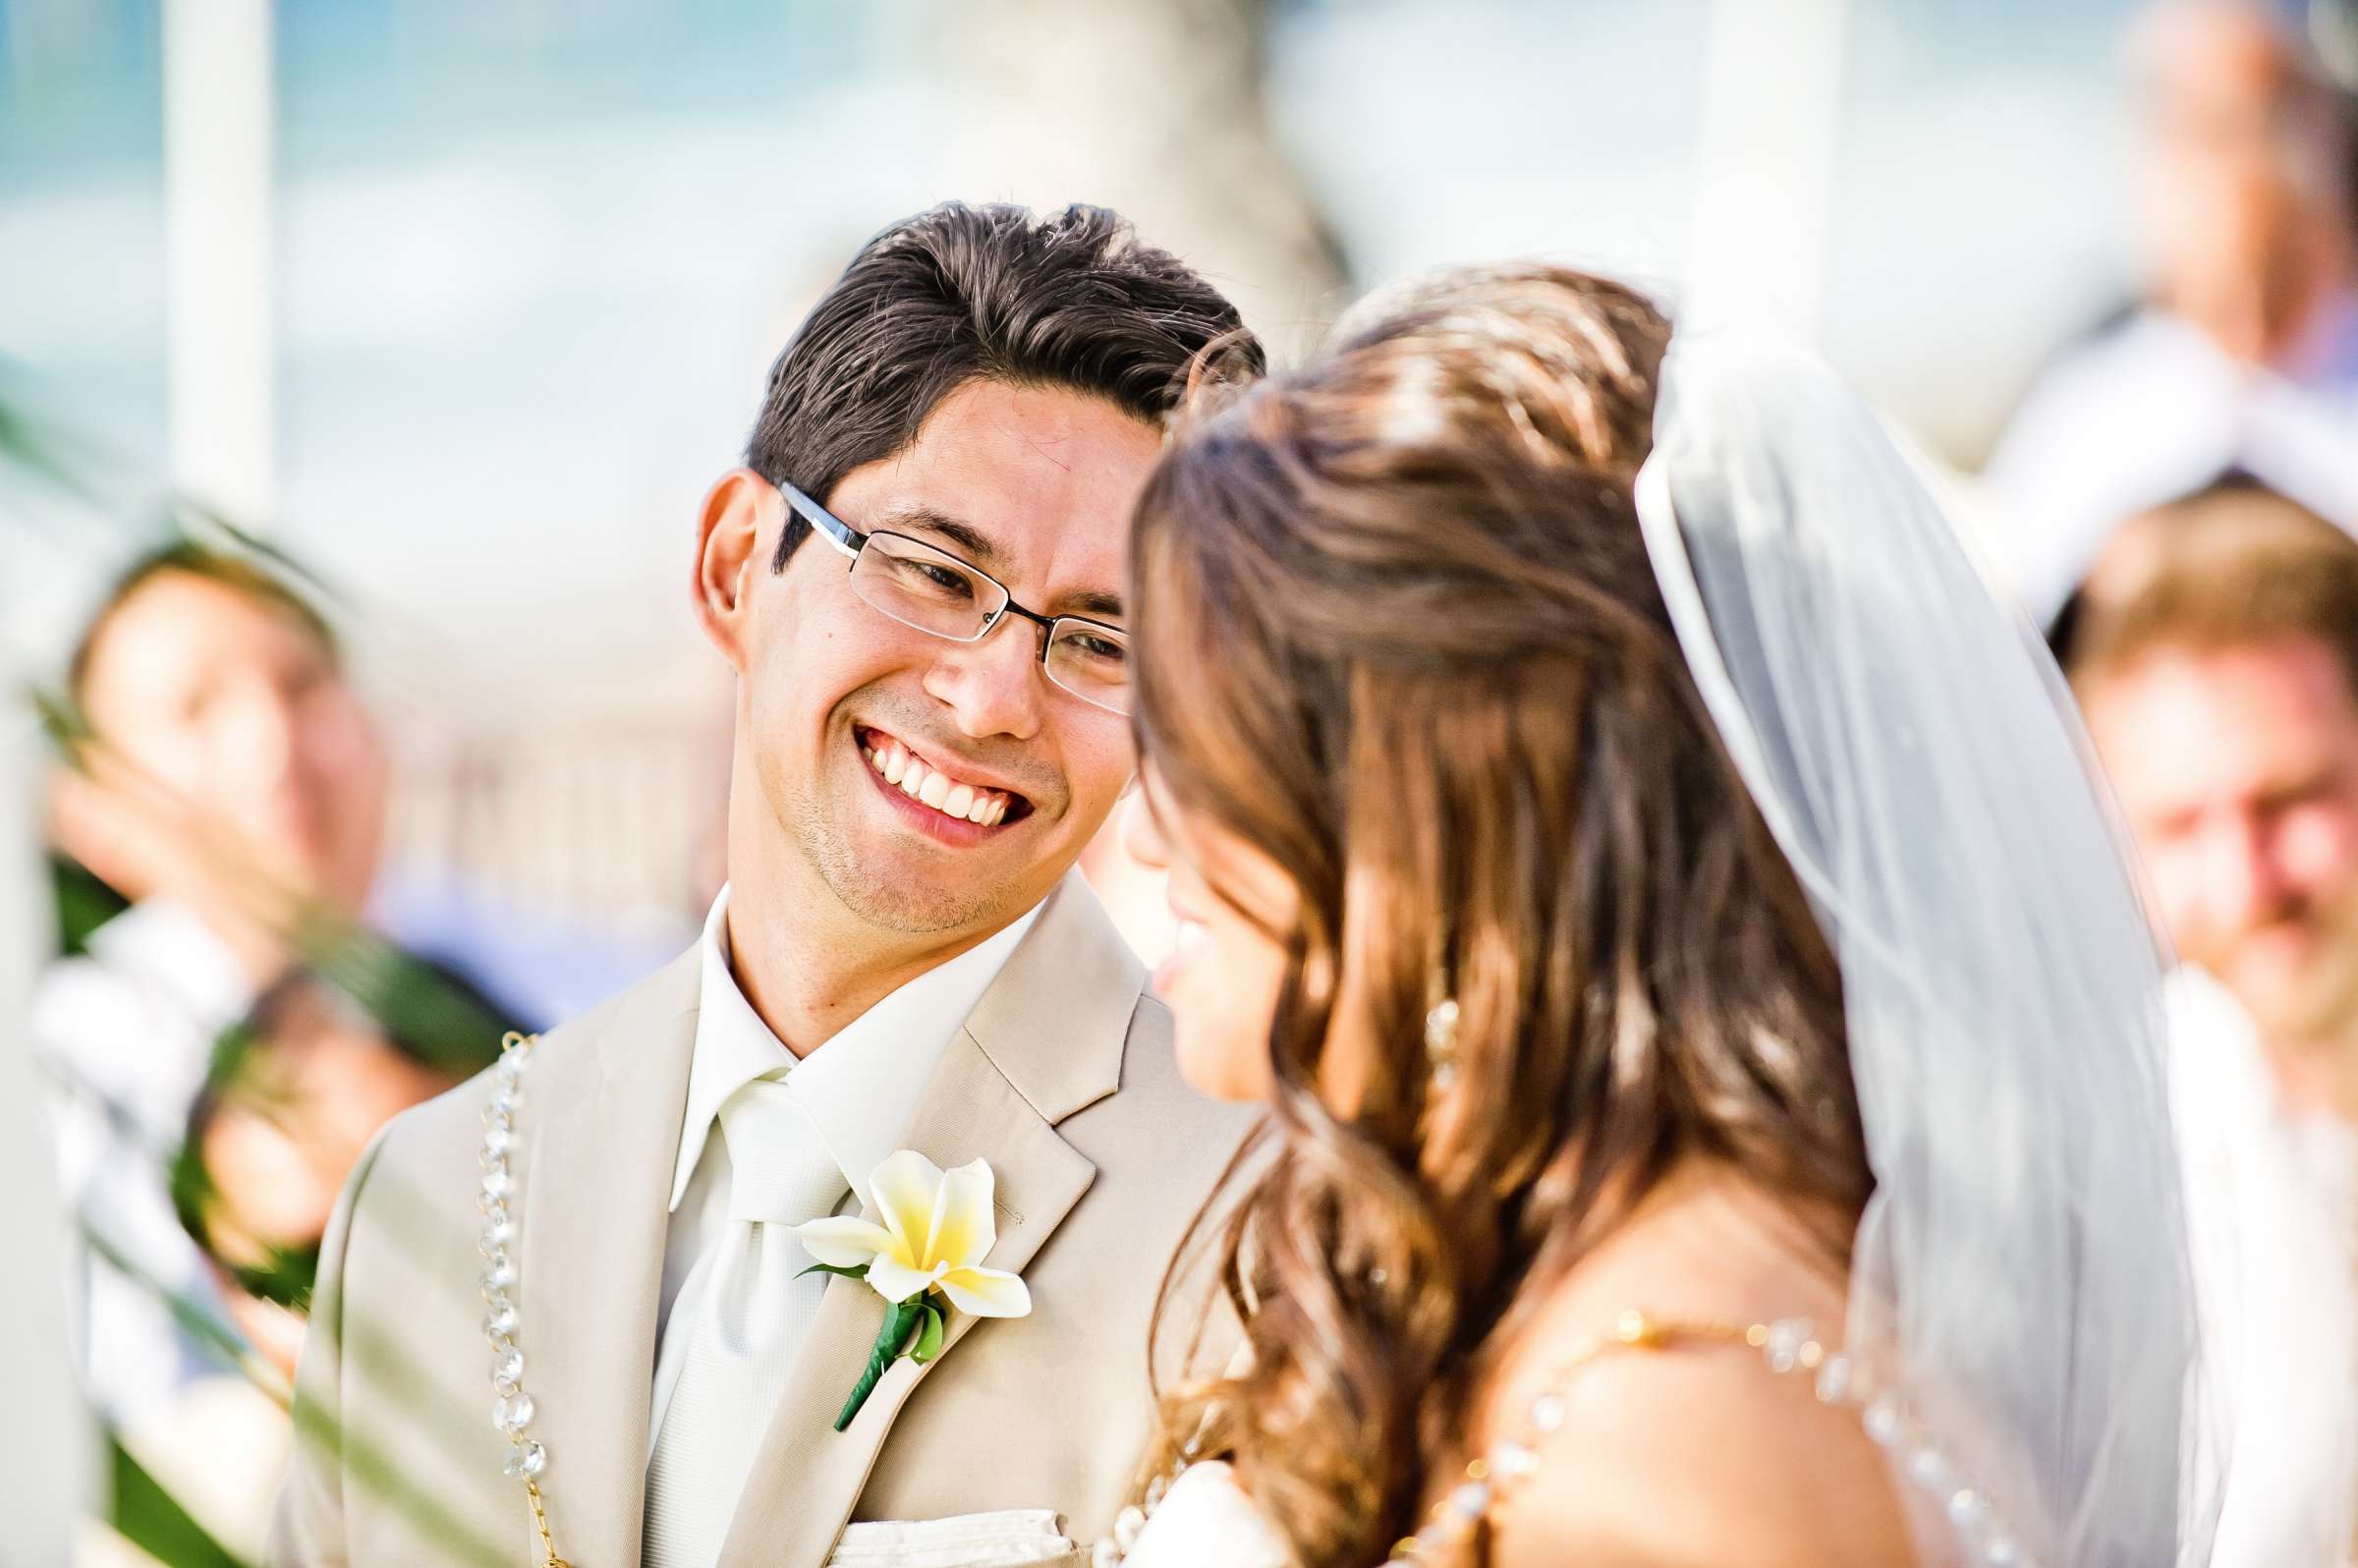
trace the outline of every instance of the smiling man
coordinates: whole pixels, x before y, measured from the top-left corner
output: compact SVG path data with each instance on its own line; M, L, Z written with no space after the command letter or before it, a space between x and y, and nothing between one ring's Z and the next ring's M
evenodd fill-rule
M1078 206L1052 216L947 204L894 226L867 246L780 356L746 460L705 497L691 577L695 612L738 679L725 888L698 946L665 971L535 1044L519 1066L399 1118L356 1174L328 1237L297 1398L306 1435L282 1501L274 1554L283 1564L455 1562L475 1543L504 1561L815 1568L825 1562L1077 1562L1110 1534L1151 1415L1143 1344L1165 1263L1243 1128L1177 1083L1167 1014L1073 866L1132 775L1123 585L1129 509L1159 450L1163 420L1207 350L1238 374L1259 369L1260 352L1216 291L1107 211ZM895 1171L988 1166L987 1201L966 1180L917 1252L959 1252L937 1354L895 1360L848 1421L845 1405L888 1312L879 1286L812 1271L799 1221L904 1212Z
M2216 977L2252 1017L2268 1075L2287 1107L2325 1111L2358 1124L2358 546L2344 531L2244 478L2229 478L2125 524L2089 579L2064 651L2066 666L2146 868L2158 914L2179 956Z
M2169 990L2171 1092L2209 1345L2231 1416L2236 1451L2218 1516L2214 1568L2354 1561L2352 1472L2358 1468L2358 541L2283 496L2233 476L2128 522L2116 532L2082 590L2063 652L2093 739L2142 856L2156 913L2184 962Z

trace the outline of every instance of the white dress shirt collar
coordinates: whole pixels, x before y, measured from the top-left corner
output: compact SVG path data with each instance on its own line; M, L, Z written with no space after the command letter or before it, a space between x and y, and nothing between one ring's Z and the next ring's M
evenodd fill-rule
M756 1013L733 978L726 917L730 889L721 888L701 936L701 1003L669 1208L678 1212L722 1104L747 1082L785 1070L788 1087L802 1099L853 1193L865 1196L870 1176L890 1153L915 1111L933 1066L1039 914L1038 906L973 949L902 984L799 1063Z

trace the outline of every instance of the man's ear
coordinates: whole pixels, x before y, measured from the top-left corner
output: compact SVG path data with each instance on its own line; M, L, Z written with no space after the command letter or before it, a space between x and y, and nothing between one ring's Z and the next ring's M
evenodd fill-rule
M777 491L753 471L741 467L723 476L706 494L700 517L692 588L694 607L707 638L742 674L747 662L747 632L752 594L765 567L760 541L781 519L782 501Z

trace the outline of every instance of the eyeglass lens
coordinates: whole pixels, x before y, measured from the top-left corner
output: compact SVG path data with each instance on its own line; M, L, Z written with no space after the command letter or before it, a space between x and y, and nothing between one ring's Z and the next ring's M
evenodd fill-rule
M920 540L881 532L870 535L852 565L851 582L856 593L872 607L902 623L948 640L973 643L986 633L1010 603L1006 589L960 559ZM1085 700L1120 713L1128 712L1130 679L1128 639L1119 631L1090 622L1060 617L1050 631L1043 663L1050 680Z

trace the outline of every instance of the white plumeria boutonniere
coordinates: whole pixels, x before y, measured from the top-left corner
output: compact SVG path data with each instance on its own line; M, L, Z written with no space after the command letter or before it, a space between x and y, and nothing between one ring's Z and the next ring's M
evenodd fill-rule
M1015 1273L980 1266L995 1242L992 1171L982 1159L944 1173L922 1154L904 1148L885 1159L870 1178L870 1194L883 1224L853 1216L819 1218L794 1227L806 1250L818 1261L810 1269L865 1280L890 1305L868 1362L833 1426L839 1433L848 1428L887 1368L904 1354L922 1366L936 1358L942 1347L947 1310L954 1308L975 1316L1021 1317L1032 1311L1028 1288Z

